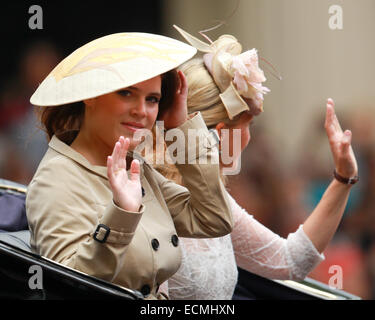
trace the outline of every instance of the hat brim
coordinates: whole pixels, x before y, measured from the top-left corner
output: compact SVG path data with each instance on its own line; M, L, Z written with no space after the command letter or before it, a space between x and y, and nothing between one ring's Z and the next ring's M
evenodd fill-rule
M44 79L30 99L31 104L38 106L57 106L76 102L104 95L152 78L174 69L195 55L197 50L193 47L177 40L163 36L145 33L117 33L97 39L79 48L59 63L53 71Z

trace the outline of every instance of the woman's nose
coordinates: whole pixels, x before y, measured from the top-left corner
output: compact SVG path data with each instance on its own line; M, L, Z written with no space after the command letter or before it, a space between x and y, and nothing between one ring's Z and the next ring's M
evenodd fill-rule
M146 116L146 101L142 99L137 100L131 109L131 113L140 117L142 117Z

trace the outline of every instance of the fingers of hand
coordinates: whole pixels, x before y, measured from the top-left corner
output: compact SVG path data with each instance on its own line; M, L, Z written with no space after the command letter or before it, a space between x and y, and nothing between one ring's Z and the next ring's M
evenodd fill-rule
M119 180L117 178L119 174L119 173L124 172L125 174L121 175L122 179L125 179L126 182L127 178L126 168L120 168L117 166L115 164L113 156L108 156L107 159L107 174L110 184L112 187L112 188L117 185L117 182L115 182Z
M114 162L114 160L112 156L108 156L107 159L107 174L110 182L113 182L116 177L117 177L119 173L124 171L126 174L126 168L122 168L117 166ZM125 177L126 179L126 175L124 175Z
M126 155L128 150L129 144L129 139L122 136L121 136L117 142L116 143L114 148L113 155L114 164L116 168L126 168Z
M139 161L135 159L131 162L130 173L130 180L133 181L139 181L140 179L140 165Z
M334 110L334 103L332 99L328 99L327 101L326 108L326 114L325 127L328 135L332 135L336 133L342 133L342 130Z
M351 144L352 134L350 130L346 130L343 134L342 141L341 139L341 144L343 155L345 155L349 154L349 152Z
M352 167L355 162L355 159L353 162L354 157L353 150L352 152L351 144L352 134L350 130L346 130L342 135L342 136L337 146L333 145L332 150L335 161L336 168L340 169L345 168ZM350 173L346 173L346 175L348 174Z
M128 151L129 143L130 145L129 138L124 138L122 135L119 140L121 144L121 149L120 153L119 166L126 169L126 156Z
M112 156L108 156L107 159L107 174L110 182L112 181L113 177L113 160Z
M332 119L333 109L331 104L327 102L326 107L326 113L325 124L325 128L327 129L329 128L332 121Z
M352 133L350 130L346 130L343 134L340 145L340 149L338 155L336 163L336 168L340 174L341 171L343 176L348 177L353 176L358 174L358 168L357 164L353 150L351 146L352 137Z
M336 168L346 168L345 176L349 176L353 174L352 173L357 171L357 167L356 162L353 151L351 147L352 136L352 132L348 130L343 131L334 110L334 101L331 99L327 99L327 105L325 126L335 160L336 164ZM348 172L348 167L350 169Z
M123 138L125 137L121 136L114 146L113 152L111 156L107 158L107 165L108 177L115 178L121 171L125 170L126 173L126 156L130 142L128 138Z
M120 153L121 145L121 144L118 140L115 145L112 156L113 164L112 166L114 171L116 171L117 170L119 166Z

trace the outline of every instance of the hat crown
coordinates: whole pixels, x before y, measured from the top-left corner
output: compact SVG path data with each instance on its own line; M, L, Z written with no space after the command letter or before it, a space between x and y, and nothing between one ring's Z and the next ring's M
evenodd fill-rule
M190 58L196 53L196 49L180 41L160 35L133 32L135 33L116 33L96 39L84 45L76 50L59 63L46 78L38 88L31 98L31 103L35 105L44 106L60 105L84 100L112 92L152 78L175 68Z

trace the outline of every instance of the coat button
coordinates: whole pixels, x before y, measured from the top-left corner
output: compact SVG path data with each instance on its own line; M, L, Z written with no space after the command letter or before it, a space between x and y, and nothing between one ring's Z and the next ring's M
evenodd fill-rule
M177 235L172 235L171 239L173 246L177 247L178 245L179 239Z
M157 251L160 245L158 240L156 239L152 239L151 243L152 247L155 251Z
M143 187L141 187L142 189L142 197L146 196L145 195L145 191Z
M149 295L151 291L150 286L148 285L144 285L140 290L141 293L145 296Z

